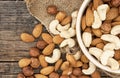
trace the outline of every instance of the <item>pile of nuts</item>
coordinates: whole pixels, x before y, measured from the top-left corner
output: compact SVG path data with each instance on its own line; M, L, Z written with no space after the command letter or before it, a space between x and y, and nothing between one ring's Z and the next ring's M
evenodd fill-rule
M101 64L107 66L109 69L114 70L119 70L120 68L120 0L93 0L89 5L87 8L85 13L82 18L81 25L82 35L82 39L84 43L85 47L87 47L90 54L94 56Z
M41 39L37 42L35 47L30 48L29 55L32 57L28 58L22 58L18 63L20 68L22 68L22 72L18 74L17 78L101 78L100 75L100 73L96 70L96 66L88 60L84 54L81 51L76 42L76 37L75 39L76 32L75 28L76 24L76 20L78 11L74 11L72 14L67 16L67 13L63 11L57 11L57 7L53 5L51 5L47 7L47 12L52 15L56 15L54 21L53 19L49 25L49 30L52 35L48 34L50 33L43 32L43 27L41 24L37 24L34 28L32 34L33 35L26 33L22 33L21 36L22 41L27 42L32 42L37 38L41 37ZM39 69L39 72L35 72L34 69Z

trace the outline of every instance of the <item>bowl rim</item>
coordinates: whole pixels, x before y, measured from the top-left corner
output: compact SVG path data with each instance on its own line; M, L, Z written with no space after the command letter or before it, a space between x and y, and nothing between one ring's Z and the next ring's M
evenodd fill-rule
M85 47L81 37L81 30L80 32L81 28L80 26L81 22L81 19L84 12L87 6L90 2L92 0L84 0L79 10L77 18L76 27L76 32L77 34L76 35L79 46L84 54L85 54L88 59L99 68L108 72L116 74L120 74L120 70L113 70L111 69L107 66L103 65L96 59L90 54L89 53L86 47Z

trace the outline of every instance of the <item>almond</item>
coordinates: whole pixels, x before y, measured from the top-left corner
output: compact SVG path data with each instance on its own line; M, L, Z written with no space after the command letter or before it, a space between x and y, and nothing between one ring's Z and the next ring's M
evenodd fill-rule
M66 16L67 15L66 12L62 11L61 11L59 12L58 12L55 18L58 20L59 20L60 23Z
M51 43L43 49L42 53L45 55L50 55L53 51L54 47L55 49L55 44L53 43Z
M111 8L106 15L106 20L112 20L116 18L119 14L118 12L118 8Z
M45 56L44 55L40 55L39 58L40 63L42 67L47 67L48 65L48 64L45 60Z
M92 31L93 30L89 27L88 27L83 31L91 33Z
M85 14L82 18L81 25L82 30L84 31L86 27L86 17Z
M94 46L95 46L99 43L103 42L102 39L98 38L94 38L96 39L93 39L91 45Z
M63 61L64 60L60 59L55 63L55 71L57 71L60 67Z
M120 22L120 16L119 16L113 20L116 22Z
M77 62L74 57L73 55L69 54L67 54L66 57L67 61L69 61L72 66L75 66Z
M77 61L76 65L73 67L82 67L83 63L81 61Z
M47 66L49 67L42 68L40 71L40 73L44 75L48 75L54 71L54 67L52 66Z
M110 33L111 29L111 22L107 21L103 22L103 24L101 25L101 29L102 33L106 33L104 34L109 33Z
M70 16L65 17L61 22L61 26L62 24L63 26L66 25L72 21L72 17Z
M96 72L92 73L91 77L94 78L101 78L101 76L99 72L98 71L94 71Z
M53 41L55 44L59 44L65 39L63 38L59 35L57 35L53 37Z
M40 74L35 74L35 78L49 78L47 76Z
M70 75L72 72L73 68L71 67L67 69L62 72L62 75Z
M22 68L27 66L31 63L31 59L27 58L25 58L21 59L18 63L20 68L21 67Z
M102 33L100 29L92 29L92 30L95 35L95 36L100 37L101 37Z
M35 40L33 36L27 33L22 33L21 36L22 41L27 42L33 42Z
M81 55L81 58L80 58L83 63L88 63L89 62L88 58L84 55Z
M49 44L53 42L53 39L51 35L47 33L42 33L42 39Z
M86 25L88 26L92 26L93 20L94 22L94 17L93 12L91 8L92 7L88 7L86 11Z
M37 24L34 28L32 33L35 38L38 38L42 32L42 28L43 28L42 24Z
M102 4L103 4L103 1L101 0L93 0L93 5L95 10L97 10L97 7Z
M103 44L105 43L99 43L95 46L98 47L96 48L103 49L105 45Z
M65 70L69 68L70 67L70 63L68 61L64 61L66 62L63 62L60 69L63 70Z

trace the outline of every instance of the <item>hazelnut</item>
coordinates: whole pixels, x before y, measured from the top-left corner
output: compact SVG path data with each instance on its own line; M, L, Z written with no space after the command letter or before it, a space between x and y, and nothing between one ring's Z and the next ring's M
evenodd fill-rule
M58 10L57 12L57 7L54 5L49 5L47 8L47 13L52 15L57 14Z
M82 69L88 69L89 65L86 63L84 63L82 67Z
M67 75L63 75L61 76L59 77L61 78L71 78Z
M21 73L20 72L17 76L17 78L25 78L25 76Z
M79 78L91 78L89 76L83 75L81 76L77 77Z
M37 42L37 48L42 49L44 49L47 45L47 43L45 41L41 40Z
M91 77L94 78L101 78L100 73L98 71L94 71L96 72L92 73Z
M104 34L110 33L111 29L111 22L107 21L106 21L101 25L101 29L102 33L106 33Z
M82 75L82 72L80 68L74 68L73 71L73 75L78 76Z
M116 60L120 60L120 50L116 50L114 56L114 57Z
M59 78L59 74L54 72L52 72L49 76L49 78Z
M118 7L120 4L120 0L111 0L111 3L113 7Z
M40 52L38 48L32 47L31 49L30 47L30 52L29 53L31 57L38 57L40 54Z
M33 67L28 66L26 68L25 66L22 70L23 74L26 76L32 76L34 73L33 69L31 68Z
M31 65L30 63L31 67L36 68L38 68L40 65L40 61L36 58L31 58Z
M36 78L33 76L28 76L30 77L26 77L29 78Z

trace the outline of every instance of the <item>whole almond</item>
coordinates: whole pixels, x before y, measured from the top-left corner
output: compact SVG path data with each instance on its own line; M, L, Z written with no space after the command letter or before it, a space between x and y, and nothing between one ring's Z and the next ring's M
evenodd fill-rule
M49 78L47 76L40 74L35 74L35 76L34 74L35 78Z
M55 35L53 38L53 42L56 44L59 44L65 39L63 38L59 35Z
M95 35L95 36L100 37L101 37L102 33L100 29L92 29L92 30Z
M97 7L102 4L103 4L103 1L101 0L93 0L93 5L95 10L97 10Z
M62 11L61 11L59 12L58 12L55 18L60 21L58 22L61 22L66 16L66 12Z
M74 57L73 55L69 54L67 54L66 57L67 61L69 61L72 66L75 66L77 62Z
M31 59L27 58L23 58L17 63L20 65L18 66L22 68L27 66L31 63Z
M70 75L72 72L73 68L71 67L67 69L62 72L62 75Z
M82 30L84 31L86 27L86 17L85 14L82 18L81 25Z
M62 58L61 60L60 58L55 64L55 71L57 71L60 67L63 62Z
M33 36L27 33L22 33L21 36L22 41L27 42L33 42L35 40Z
M76 65L73 67L82 67L83 63L84 62L78 61L77 61Z
M98 38L94 38L96 39L93 39L91 45L94 46L95 46L99 43L103 42L102 39Z
M88 7L86 11L86 25L88 26L92 26L93 20L94 22L94 17L93 12L91 8L92 7Z
M42 39L49 44L53 42L53 39L51 35L47 33L42 33Z
M51 43L43 49L42 53L45 55L50 55L53 51L55 47L55 44L53 43Z
M61 22L61 26L62 24L63 26L66 25L72 21L72 17L70 16L65 17Z
M84 63L88 63L89 62L88 58L84 55L81 55L81 56L80 60Z
M68 61L64 61L66 62L63 62L60 69L63 70L65 70L69 68L70 67L70 63Z
M118 12L118 8L111 8L106 15L106 20L112 20L116 18L119 14Z
M39 58L40 63L42 67L47 67L48 65L48 64L45 60L45 56L44 55L40 55Z
M54 66L47 66L49 67L45 67L40 70L40 73L44 75L48 75L54 71Z
M34 28L32 32L32 33L35 38L38 38L42 32L42 28L43 28L42 24L37 24Z

